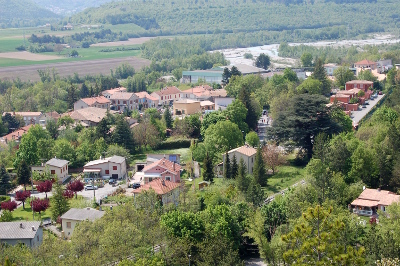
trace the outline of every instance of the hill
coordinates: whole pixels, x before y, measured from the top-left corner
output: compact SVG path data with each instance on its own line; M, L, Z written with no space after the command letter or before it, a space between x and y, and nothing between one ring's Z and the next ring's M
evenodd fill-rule
M59 16L52 12L44 8L40 7L31 0L0 0L0 28L18 27L29 26L33 26L42 25L52 20L60 18Z
M84 0L86 1L78 0L33 0L34 2L40 6L45 8L57 14L65 16L66 15L70 15L75 13L80 12L90 7L97 7L103 4L113 1L114 0Z
M74 23L101 23L120 24L135 23L147 31L161 35L212 33L228 33L262 31L293 31L294 36L299 33L295 30L312 30L324 28L338 28L338 37L346 36L348 30L350 35L355 36L361 34L396 30L399 19L400 6L397 1L380 0L376 1L366 1L342 0L338 1L310 0L284 0L280 1L262 0L243 0L239 1L233 0L196 0L192 1L182 0L173 0L145 1L128 0L119 2L112 2L97 8L90 8L71 17L70 21Z

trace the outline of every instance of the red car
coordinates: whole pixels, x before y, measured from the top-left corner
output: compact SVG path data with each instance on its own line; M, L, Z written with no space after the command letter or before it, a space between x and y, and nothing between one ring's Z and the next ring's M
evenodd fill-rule
M381 95L382 95L382 91L379 91L378 94Z

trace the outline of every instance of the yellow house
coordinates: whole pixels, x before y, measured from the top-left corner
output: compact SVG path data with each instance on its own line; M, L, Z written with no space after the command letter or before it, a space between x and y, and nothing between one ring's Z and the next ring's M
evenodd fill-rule
M87 220L92 222L96 220L96 219L100 219L105 213L106 212L96 210L91 208L79 209L75 208L71 208L71 209L61 216L62 223L62 227L64 234L65 238L69 238L71 237L75 227L79 222Z
M197 101L189 99L181 99L174 102L173 105L174 114L177 115L190 115L201 112L201 108L200 101Z

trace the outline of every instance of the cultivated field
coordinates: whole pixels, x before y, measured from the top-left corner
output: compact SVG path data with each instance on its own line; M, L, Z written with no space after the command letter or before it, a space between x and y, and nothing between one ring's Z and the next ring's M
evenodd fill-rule
M109 42L103 43L99 43L93 44L90 46L95 47L109 47L118 46L133 45L142 44L154 38L155 37L141 37L139 38L131 38L126 41Z
M58 56L41 54L32 53L25 51L21 51L23 52L12 52L0 53L0 58L17 59L21 60L36 61L40 61L55 60L60 59L62 58Z
M115 58L95 60L89 60L70 62L31 65L27 66L19 66L3 68L0 68L0 79L14 79L19 78L24 81L39 81L40 79L37 70L41 69L44 70L48 68L50 69L55 68L61 77L71 76L75 73L77 73L81 76L89 75L110 74L110 69L114 69L123 63L128 63L138 70L142 67L150 65L150 61L146 59L135 57L126 57L122 58Z

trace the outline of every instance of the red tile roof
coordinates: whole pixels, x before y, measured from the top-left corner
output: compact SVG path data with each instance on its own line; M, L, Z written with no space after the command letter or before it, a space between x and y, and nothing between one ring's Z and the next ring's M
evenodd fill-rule
M372 65L376 64L376 62L369 60L365 59L361 61L355 63L355 65Z
M177 87L173 86L171 87L167 87L160 90L162 91L155 91L154 93L158 94L160 96L168 95L173 94L182 93L182 91L180 91Z
M2 137L2 140L6 142L12 141L13 140L17 140L23 135L28 132L28 131L33 125L34 124L30 124L30 125L22 127L11 133Z
M157 166L169 171L175 174L178 174L181 169L181 166L178 164L170 161L164 158L144 167L142 171L145 172L146 172Z
M108 99L103 96L97 96L99 97L82 98L81 100L90 106L97 102L97 103L102 104L106 104L111 103Z
M150 189L153 189L157 195L163 195L179 187L181 183L177 183L166 180L165 181L160 179L156 179L148 183L133 191L133 193L141 193L142 191L146 191Z
M102 93L107 93L112 95L113 94L117 92L125 92L128 90L124 87L118 87L120 88L116 88L108 90L103 91Z
M395 193L388 191L384 190L372 189L365 189L360 195L357 199L352 202L351 205L368 207L380 205L388 206L395 202L399 202L400 200L400 195L396 195Z
M159 100L158 99L152 96L145 91L141 92L139 92L135 93L138 98L141 99L146 98L153 101Z
M228 153L234 152L235 151L243 154L247 156L251 156L255 154L256 154L257 150L254 148L250 146L246 145L239 147L235 149L229 151Z
M354 80L346 82L346 84L371 84L372 86L373 82L372 81L362 80Z

